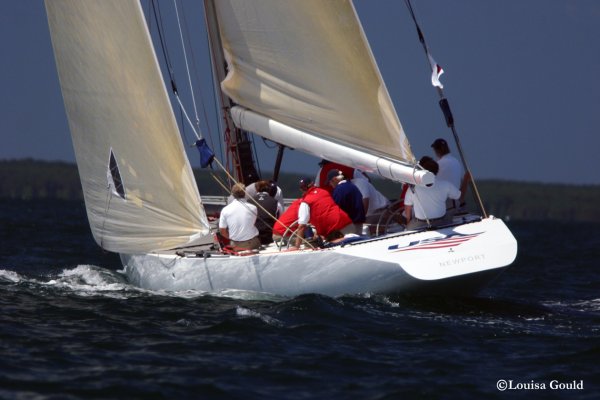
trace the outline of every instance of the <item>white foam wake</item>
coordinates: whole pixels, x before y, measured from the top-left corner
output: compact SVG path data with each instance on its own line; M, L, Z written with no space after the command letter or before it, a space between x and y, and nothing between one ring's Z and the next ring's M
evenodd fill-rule
M17 273L13 271L7 270L2 270L4 269L0 270L0 281L4 280L2 281L17 283L23 280L23 277Z
M276 319L271 317L249 309L237 305L236 310L236 315L241 318L257 318L270 325L277 326L283 326L282 322Z
M54 288L85 297L98 296L122 299L146 295L191 299L207 296L221 297L242 300L282 301L289 298L266 293L238 290L226 290L216 293L211 293L197 290L173 291L143 289L128 283L126 278L122 271L115 271L92 265L79 265L74 268L64 269L57 274L28 277L8 269L0 269L0 282L15 283L26 283L42 286L46 288Z
M565 302L557 301L553 301L543 302L547 306L553 307L564 308L584 312L600 312L600 298L597 299L580 300Z
M82 296L93 296L101 294L108 297L123 298L127 298L126 292L136 291L136 288L128 284L123 276L115 272L99 267L91 265L79 265L72 269L65 269L57 277L46 282L39 282L43 285L66 289L74 292Z

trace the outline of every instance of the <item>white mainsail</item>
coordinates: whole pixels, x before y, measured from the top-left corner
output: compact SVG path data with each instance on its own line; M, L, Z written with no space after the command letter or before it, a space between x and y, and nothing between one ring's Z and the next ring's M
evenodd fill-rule
M138 0L45 0L55 57L84 193L88 217L95 240L106 250L125 253L140 253L167 249L187 244L208 233L209 227L190 165L186 156L140 4Z
M223 90L238 104L266 118L263 125L271 120L296 129L305 135L316 136L340 145L339 151L329 156L332 160L364 168L360 160L351 160L345 149L352 149L385 158L406 168L409 181L414 172L409 166L415 165L415 159L394 108L352 4L349 0L220 0L214 1L224 50L229 69L227 78L221 84ZM303 139L286 140L287 133L282 133L277 140L291 147ZM302 149L319 157L323 154L313 145ZM269 132L255 131L260 135L270 137ZM425 183L430 183L432 177L427 175ZM238 119L244 129L251 129Z

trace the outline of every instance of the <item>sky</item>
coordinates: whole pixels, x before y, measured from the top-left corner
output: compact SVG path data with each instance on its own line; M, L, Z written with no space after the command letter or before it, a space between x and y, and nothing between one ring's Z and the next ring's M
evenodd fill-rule
M600 184L600 162L597 157L600 141L600 0L413 0L413 5L433 56L445 71L441 79L455 118L456 127L470 168L477 179L497 179L547 183ZM0 0L0 136L0 160L27 158L75 162L54 61L43 0ZM430 145L436 137L443 137L452 143L452 136L437 105L438 95L430 83L430 70L404 2L400 0L356 0L355 5L373 52L415 156L431 155ZM314 173L317 167L315 159L288 151L284 159L283 171ZM183 2L188 25L201 20L200 1ZM261 168L271 169L273 158L258 138ZM201 40L197 50L199 70L203 68ZM197 36L202 38L201 24L197 24ZM199 160L191 156L192 165L196 167ZM201 93L209 99L210 89Z

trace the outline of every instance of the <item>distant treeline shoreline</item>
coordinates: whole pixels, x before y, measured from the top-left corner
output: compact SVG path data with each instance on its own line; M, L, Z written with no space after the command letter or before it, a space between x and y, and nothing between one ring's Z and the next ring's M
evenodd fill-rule
M498 217L516 220L539 220L600 222L600 185L577 185L532 183L496 180L482 180L477 182L487 212ZM75 164L63 162L55 162L23 159L0 161L0 199L30 200L45 199L68 200L82 200L83 196L77 168ZM226 183L225 174L207 170L193 170L202 195L226 195L224 189L215 181L215 177ZM294 198L299 196L297 184L301 174L282 173L278 183L282 188L285 197ZM383 194L392 199L397 198L401 189L400 184L374 178L373 183ZM315 175L316 171L310 171L309 176ZM471 199L470 203L473 207L475 202Z

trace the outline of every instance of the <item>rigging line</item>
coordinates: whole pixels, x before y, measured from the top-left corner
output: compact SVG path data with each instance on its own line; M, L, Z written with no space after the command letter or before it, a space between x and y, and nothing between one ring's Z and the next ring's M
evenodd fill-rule
M175 92L175 97L177 100L180 106L181 111L182 111L186 118L191 128L195 135L198 140L202 139L202 135L198 133L195 128L194 125L188 115L183 104L182 103L180 98L177 92Z
M210 17L207 13L213 7L209 7L207 1L204 1L204 22L206 27L205 32L206 43L208 44L210 65L209 67L211 72L210 76L212 83L212 89L213 103L215 106L214 110L216 117L218 132L223 132L223 141L219 140L221 158L225 159L227 165L234 163L230 159L228 148L228 139L231 134L231 129L225 113L227 112L223 94L220 90L217 68L221 68L215 63L217 52L216 48L215 50L216 43L213 43L210 31L210 25L209 21Z
M156 5L156 0L151 0L152 8L157 26L157 30L162 51L168 71L171 82L172 90L177 100L181 110L185 116L195 135L198 140L202 138L201 133L196 130L183 105L178 93L171 61L170 57L163 33L164 30L162 22L162 17L160 13L160 7ZM187 66L187 57L186 59L186 68ZM184 54L185 56L185 49Z
M190 39L191 36L187 21L184 3L180 2L181 7L182 11L182 16L185 35L189 50L191 55L192 63L192 70L194 74L195 78L198 83L196 87L199 93L200 103L202 109L205 125L206 123L206 129L210 142L212 148L214 148L213 134L209 120L204 99L202 87L204 86L200 84L201 81L198 72L199 71L198 64L196 60L196 55Z
M436 89L440 98L439 104L445 117L447 126L451 129L462 163L466 172L470 178L470 183L482 214L484 218L487 218L487 214L481 197L474 178L467 163L454 122L450 107L448 102L441 87L435 86ZM434 63L430 60L431 56L422 31L417 21L415 13L410 0L405 0L405 4L406 4L416 28L419 38L425 52L428 63L432 69L432 73L436 73Z
M169 77L171 81L172 90L179 104L181 109L192 129L194 133L198 140L202 138L201 133L199 134L194 125L189 117L181 100L178 93L177 87L175 81L172 65L164 37L162 33L164 29L162 22L162 18L160 15L160 7L157 8L155 5L155 1L152 1L153 12L158 28L159 41L160 41L163 54L169 73Z
M260 204L252 197L247 197L246 199L251 201L254 205L258 207L262 210L270 217L274 220L277 221L277 217L273 215ZM221 180L219 177L214 174L210 174L213 178L223 189L229 193L230 191ZM242 202L243 206L247 209L250 210L247 206L246 202ZM267 222L262 218L257 216L257 218L261 220L263 222ZM244 192L247 196L247 193L245 189L244 188ZM233 199L236 200L240 200L238 199Z
M180 119L179 123L180 123L182 128L181 129L183 133L186 143L190 143L191 141L189 137L188 132L185 128L184 110L181 109L181 106L180 108Z
M424 44L425 42L424 36L416 19L415 13L411 3L410 0L405 0L405 4L406 4L412 19L415 24L419 38L420 42Z
M152 0L152 7L153 13L157 26L157 31L159 36L159 40L163 54L171 82L171 85L174 92L177 92L176 86L174 81L174 77L172 65L168 51L165 42L163 35L164 27L163 29L162 18L160 15L160 7L156 5L156 0Z
M221 117L220 109L221 107L217 98L216 93L216 89L210 91L212 97L211 101L214 106L215 121L217 122L217 139L218 137L218 132L224 132L225 129ZM221 158L225 158L224 140L216 140L219 144L219 151ZM212 71L214 70L210 66L210 72L211 85L214 89L216 86L215 78Z
M183 50L184 60L186 68L189 86L194 110L196 119L196 125L197 129L201 132L200 125L200 120L198 114L197 108L191 77L187 55L186 47L184 41L183 34L181 26L177 4L177 0L173 0L176 16L178 27L181 44Z
M275 142L263 137L261 137L262 140L266 148L270 149L274 149L278 148L279 144L276 142ZM268 142L270 141L275 144L273 145L269 145Z

